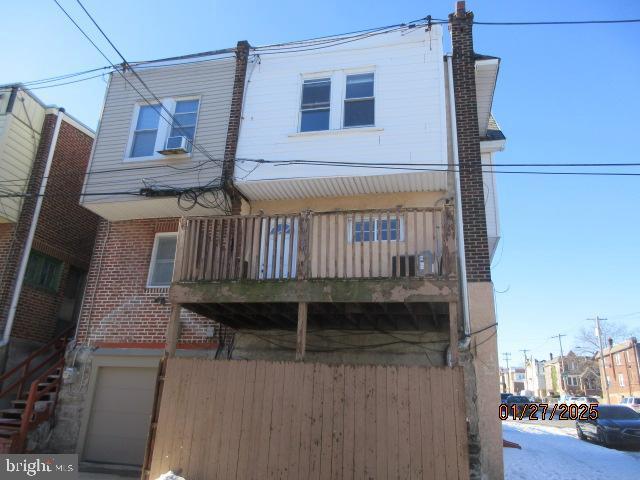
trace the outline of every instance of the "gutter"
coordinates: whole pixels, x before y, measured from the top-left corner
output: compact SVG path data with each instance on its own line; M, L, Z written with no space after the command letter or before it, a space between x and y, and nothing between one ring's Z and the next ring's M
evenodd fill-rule
M449 96L450 117L452 145L454 165L455 189L456 221L456 240L458 252L457 258L458 264L460 293L464 327L464 343L468 342L471 330L470 325L468 288L466 270L466 262L464 242L464 234L462 214L461 193L459 170L458 143L457 136L457 124L455 106L455 99L452 63L452 55L446 55L448 72Z
M3 334L2 340L0 340L0 349L8 345L23 284L29 257L33 242L40 212L41 210L45 192L61 125L64 114L60 109L57 114L57 118L51 142L49 148L41 185L39 191L27 238L20 261L17 277Z

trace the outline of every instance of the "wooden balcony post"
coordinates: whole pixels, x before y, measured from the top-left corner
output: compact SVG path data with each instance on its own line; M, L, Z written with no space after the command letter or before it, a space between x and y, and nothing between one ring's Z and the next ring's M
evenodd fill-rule
M170 319L167 328L166 334L165 355L169 357L173 357L175 356L178 340L180 333L180 324L181 304L173 304L171 310Z
M306 338L307 322L308 304L305 302L299 302L298 305L298 314L297 333L296 354L295 361L302 361L304 358L306 347Z
M450 338L450 344L449 348L450 356L450 366L453 367L457 365L459 356L458 351L458 310L456 302L449 302L449 316Z
M312 224L312 219L310 211L305 211L300 214L299 225L299 234L297 258L297 278L302 279L306 279L310 277L311 271L311 258L310 239L313 231Z

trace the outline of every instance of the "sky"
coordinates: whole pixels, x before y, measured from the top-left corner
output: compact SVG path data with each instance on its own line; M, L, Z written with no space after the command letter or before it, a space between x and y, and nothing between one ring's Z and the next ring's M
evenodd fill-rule
M558 341L549 337L562 333L565 352L574 345L574 335L596 315L624 324L640 333L640 209L640 177L502 175L497 177L502 238L492 265L499 328L498 337L500 353L511 352L513 365L522 362L521 348L540 360L559 353ZM475 26L474 37L475 51L502 58L492 110L507 138L507 148L495 158L502 163L539 163L640 162L638 143L640 129L640 24L614 25L510 27L502 26ZM317 2L271 1L138 0L83 1L129 62L235 46L239 39L257 45L326 35L398 23L424 17L445 18L454 9L454 1L331 1ZM0 30L0 44L5 45L0 72L0 84L38 79L103 66L107 63L64 16L52 0L24 0L3 5L3 18L10 19ZM469 1L466 9L474 11L476 21L582 20L640 18L640 3L636 0L569 0ZM106 85L102 77L83 83L33 91L45 102L65 107L68 112L94 129L97 123ZM99 36L73 0L59 0L95 39ZM115 64L118 56L100 42Z

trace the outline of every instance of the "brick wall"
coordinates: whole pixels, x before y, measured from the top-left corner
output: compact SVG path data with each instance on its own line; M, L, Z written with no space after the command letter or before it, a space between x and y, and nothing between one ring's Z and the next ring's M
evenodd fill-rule
M233 186L233 180L235 161L241 121L241 117L249 49L250 47L247 41L241 41L237 43L236 54L236 63L235 74L225 148L222 180L231 198L231 214L236 215L240 214L241 203L240 196Z
M472 35L473 13L464 11L464 4L461 9L450 15L453 54L452 59L459 162L467 278L471 282L491 281L490 264L487 231L478 121L475 76L475 58Z
M17 222L13 227L4 227L2 237L6 239L2 241L6 253L0 259L0 275L3 275L0 279L0 326L4 329L17 276L18 265L23 253L37 199L36 195L40 188L50 144L53 136L57 115L50 114L45 116L41 137L29 180L25 193L30 196L25 197ZM10 233L6 232L9 228L16 229ZM10 235L15 235L12 239L6 240Z
M57 324L57 314L61 303L70 265L86 271L89 265L99 217L79 205L80 194L94 138L62 120L57 140L32 246L36 250L62 261L64 265L57 292L51 292L23 285L11 337L42 342L50 340L55 332ZM18 262L23 252L34 211L37 196L26 197L16 226L0 228L0 263L0 276L4 267L3 290L1 300L4 323L17 277ZM34 165L27 193L36 194L40 189L57 115L49 114L45 119L42 138ZM14 228L18 230L12 248L10 238Z
M164 344L166 330L171 308L167 298L168 289L146 288L148 272L156 233L177 231L178 219L142 219L119 222L101 221L88 277L85 299L81 314L77 339L79 344L116 344L120 346L134 346L138 344ZM183 310L182 315L182 332L179 342L192 344L215 343L215 339L207 337L207 327L214 327L217 336L217 325L214 321Z

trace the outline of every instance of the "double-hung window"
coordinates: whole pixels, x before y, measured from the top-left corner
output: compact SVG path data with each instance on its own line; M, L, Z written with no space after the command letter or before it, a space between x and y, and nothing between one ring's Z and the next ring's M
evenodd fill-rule
M156 234L149 271L147 286L151 288L166 287L170 285L172 279L176 249L177 233L160 233Z
M196 126L199 101L195 98L190 100L178 100L176 103L170 132L167 140L166 147L167 149L179 147L182 141L181 137L185 137L188 139L187 144L187 150L191 152Z
M371 126L375 125L374 74L372 73L347 75L346 80L346 93L344 103L344 128L351 127Z
M130 157L140 157L153 156L155 152L158 133L161 104L155 104L153 105L141 105L139 109L130 152Z
M303 83L302 91L300 131L303 132L329 130L330 116L330 103L331 81L328 77L320 79L306 80Z
M63 265L62 261L35 251L31 251L28 261L25 276L25 282L32 286L53 292L57 291L59 286Z

